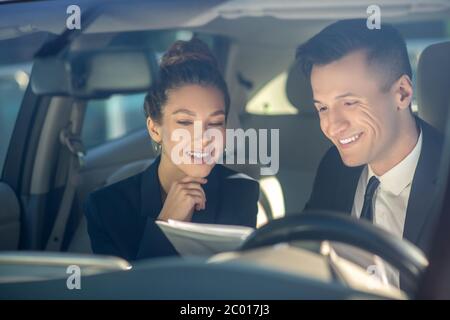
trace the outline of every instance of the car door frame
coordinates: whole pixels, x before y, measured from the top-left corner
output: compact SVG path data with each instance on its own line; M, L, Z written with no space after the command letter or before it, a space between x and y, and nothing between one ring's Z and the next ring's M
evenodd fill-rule
M26 197L31 177L30 173L32 169L37 145L39 138L39 134L46 112L49 100L47 97L40 97L34 94L29 84L22 100L9 144L0 181L11 188L19 205L19 215L20 231L18 249L27 248L26 241L29 237L28 232L35 228L30 225L30 219L25 215L24 204L24 197Z

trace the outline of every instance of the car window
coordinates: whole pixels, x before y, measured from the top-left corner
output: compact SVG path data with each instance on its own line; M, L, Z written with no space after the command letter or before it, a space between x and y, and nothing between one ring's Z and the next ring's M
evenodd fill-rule
M24 63L26 64L8 65L0 66L0 173L2 172L5 160L11 137L23 97L28 84L31 67L31 63Z
M284 115L297 114L298 110L290 103L287 97L285 88L288 74L287 71L284 71L277 75L259 90L249 101L246 106L246 110L248 113L260 115Z

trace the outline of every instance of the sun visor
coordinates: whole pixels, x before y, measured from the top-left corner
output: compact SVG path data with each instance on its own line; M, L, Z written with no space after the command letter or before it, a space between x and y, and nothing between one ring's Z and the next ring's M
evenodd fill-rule
M152 72L151 68L152 54L143 50L116 49L112 51L96 51L72 52L65 57L53 56L36 58L31 75L31 85L33 92L39 95L56 95L71 96L79 98L98 98L116 94L122 94L147 91L152 81Z

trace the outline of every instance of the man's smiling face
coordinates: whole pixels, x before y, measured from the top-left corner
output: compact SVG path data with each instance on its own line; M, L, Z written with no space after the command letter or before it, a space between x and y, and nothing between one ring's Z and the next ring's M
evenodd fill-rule
M395 142L399 139L400 131L399 118L394 93L390 90L382 90L384 83L382 74L374 71L375 67L368 64L365 51L360 50L351 53L338 60L326 65L316 65L312 68L311 77L311 82L315 104L320 116L320 124L323 132L337 147L344 163L348 166L358 166L384 160L392 155Z

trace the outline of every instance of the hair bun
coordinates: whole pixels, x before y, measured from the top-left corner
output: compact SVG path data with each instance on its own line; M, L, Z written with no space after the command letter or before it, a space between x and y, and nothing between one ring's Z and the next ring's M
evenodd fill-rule
M197 38L192 38L191 40L185 41L179 40L173 43L173 44L163 56L161 62L160 67L164 68L186 62L187 61L198 61L208 63L217 68L218 67L217 62L214 56L211 51L208 47L204 42Z

